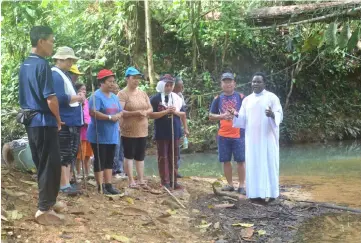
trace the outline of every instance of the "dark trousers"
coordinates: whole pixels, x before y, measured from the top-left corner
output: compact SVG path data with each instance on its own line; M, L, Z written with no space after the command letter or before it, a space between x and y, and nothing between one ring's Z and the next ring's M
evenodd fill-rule
M105 170L106 169L112 169L113 167L113 163L115 155L115 151L116 145L114 144L99 144L91 143L94 155L94 172L100 172Z
M26 127L30 147L33 161L37 169L38 187L39 192L38 207L40 211L46 211L50 209L56 202L60 185L61 168L59 144L57 127Z
M159 173L161 180L161 184L163 185L172 183L173 164L172 151L172 140L156 140L157 145L158 161L158 165ZM177 183L178 166L177 164L179 153L179 140L174 140L174 160L175 168L174 183Z

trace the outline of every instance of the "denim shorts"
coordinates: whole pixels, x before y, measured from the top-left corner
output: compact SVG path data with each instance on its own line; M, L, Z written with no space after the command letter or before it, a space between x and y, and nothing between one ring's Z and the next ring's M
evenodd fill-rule
M219 135L217 139L218 141L218 153L219 161L222 162L230 162L232 159L232 155L235 162L244 162L245 160L245 140L244 136L241 136L241 138L229 138L220 136Z

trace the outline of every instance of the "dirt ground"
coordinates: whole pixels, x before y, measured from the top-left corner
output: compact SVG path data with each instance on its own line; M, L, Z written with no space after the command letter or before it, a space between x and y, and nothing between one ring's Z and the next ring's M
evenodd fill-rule
M323 208L313 204L301 203L282 199L286 197L302 200L326 201L344 204L347 200L343 197L352 196L351 201L356 200L350 206L361 208L359 191L358 196L354 196L356 191L361 185L357 186L354 181L344 182L353 184L354 191L342 189L340 182L328 180L328 186L322 187L327 180L320 178L282 178L282 197L271 205L259 205L244 199L238 201L231 197L219 197L214 194L211 185L216 179L194 177L181 179L181 183L186 187L186 191L174 193L187 208L181 209L167 193L160 190L158 177L147 178L152 191L130 189L126 188L126 181L117 181L116 186L123 189L124 197L110 198L97 194L94 186L87 184L87 193L77 197L64 197L60 194L60 199L68 203L68 208L65 213L66 219L65 224L61 226L41 226L34 222L33 217L36 211L37 197L37 185L31 175L3 168L1 173L2 201L2 242L77 242L140 242L195 242L215 242L219 243L234 242L361 242L361 218L360 214L347 213L336 210ZM339 185L334 189L330 189L330 185ZM342 191L341 197L336 196L338 191ZM327 194L327 187L329 192L335 191Z

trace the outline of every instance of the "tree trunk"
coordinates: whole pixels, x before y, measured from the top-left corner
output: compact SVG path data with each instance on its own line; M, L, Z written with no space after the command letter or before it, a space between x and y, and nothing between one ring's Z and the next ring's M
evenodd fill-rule
M327 20L331 17L337 17L360 18L361 12L356 9L361 6L361 0L354 0L352 1L326 2L322 3L304 4L298 5L269 7L257 9L248 14L247 19L248 22L253 24L267 26L267 25L282 24L290 23L294 22L299 23L306 22L310 19L317 21L323 21Z
M146 37L147 49L148 68L148 72L150 85L153 89L155 85L154 80L154 74L153 55L152 42L151 23L151 16L150 11L149 0L145 0L144 2L145 14Z
M320 10L325 11L326 9L333 8L341 9L344 8L350 8L356 5L361 5L361 0L354 0L352 1L347 1L327 2L317 3L305 4L286 6L278 6L255 9L248 15L248 18L260 19L271 18L277 18L294 15L305 14L309 12L315 12L316 10Z
M195 28L195 1L191 1L190 3L191 7L191 15L192 33L192 82L195 82L197 67L197 48Z
M291 74L291 82L289 91L287 95L284 110L286 111L288 109L289 103L290 98L292 94L295 81L295 78L300 71L301 71L302 67L301 58L300 61L298 61L295 67L295 68L292 69Z

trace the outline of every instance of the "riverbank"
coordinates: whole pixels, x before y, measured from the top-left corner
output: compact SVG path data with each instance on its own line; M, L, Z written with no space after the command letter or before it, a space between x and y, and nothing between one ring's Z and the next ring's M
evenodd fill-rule
M159 190L159 181L157 177L149 177L148 182L153 191L133 190L126 188L126 181L119 181L114 184L126 194L122 197L108 198L97 194L94 187L88 183L87 193L79 197L67 198L60 196L68 205L65 225L59 227L47 226L41 226L34 222L33 217L36 208L37 196L36 184L31 175L2 168L2 213L4 217L2 221L2 239L8 242L185 242L240 242L239 237L243 238L253 230L252 236L246 239L256 242L285 242L281 239L291 239L297 242L356 242L361 240L361 220L361 216L329 209L299 205L295 203L287 205L281 201L276 205L262 206L250 204L249 200L242 200L236 203L232 199L214 196L211 183L218 179L212 178L191 177L180 179L187 189L184 193L176 192L176 195L187 208L182 209L172 200L168 194ZM329 179L320 177L281 177L282 195L295 199L306 199L316 201L330 200L330 202L345 203L348 197L353 195L350 205L361 207L358 197L361 180L346 180L342 178ZM327 198L325 189L334 183L338 185L339 190L347 194L331 193ZM218 208L221 203L236 204L231 208ZM318 233L312 235L308 233L317 222ZM250 218L256 215L270 217L266 219ZM254 224L246 227L239 225L231 226L238 223ZM312 238L317 241L303 240ZM327 213L331 213L329 217L325 219ZM277 214L272 212L283 212Z

